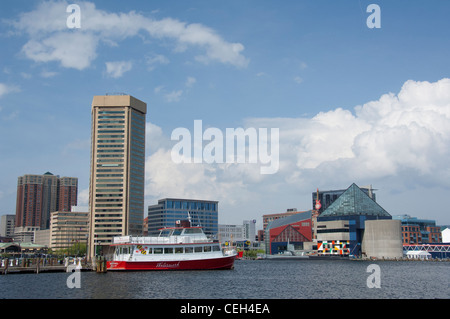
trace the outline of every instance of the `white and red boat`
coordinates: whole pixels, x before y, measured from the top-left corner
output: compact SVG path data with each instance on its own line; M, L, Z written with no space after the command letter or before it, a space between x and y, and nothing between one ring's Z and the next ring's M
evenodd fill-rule
M236 255L236 250L222 250L219 242L216 242L208 238L204 233L201 227L178 227L161 229L159 236L147 237L141 237L123 236L114 238L115 252L111 261L107 261L107 270L203 270L226 269L233 269Z

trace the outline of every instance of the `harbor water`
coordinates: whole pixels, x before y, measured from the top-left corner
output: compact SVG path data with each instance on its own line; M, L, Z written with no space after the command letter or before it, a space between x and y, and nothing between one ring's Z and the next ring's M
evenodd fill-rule
M0 299L7 299L345 299L349 298L354 299L450 299L450 262L414 261L366 261L282 260L236 260L234 270L208 271L158 271L136 272L109 272L101 274L89 271L77 273L78 287L69 287L68 278L75 273L9 274L0 276ZM376 274L376 281L372 280ZM373 271L374 265L377 271Z

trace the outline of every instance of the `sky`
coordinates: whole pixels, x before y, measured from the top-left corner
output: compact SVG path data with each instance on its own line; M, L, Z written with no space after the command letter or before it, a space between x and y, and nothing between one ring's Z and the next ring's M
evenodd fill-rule
M79 206L88 206L90 158L91 106L93 95L129 94L147 103L146 132L145 217L148 205L156 204L158 199L171 197L219 200L219 224L241 224L243 220L257 219L257 228L262 227L262 214L282 213L293 207L301 211L312 209L312 192L318 190L347 189L353 182L360 186L372 185L377 195L377 202L392 215L408 214L414 217L436 220L437 225L450 225L450 52L450 1L402 1L360 0L336 1L269 0L222 1L46 1L14 0L0 3L0 215L15 213L17 177L27 174L43 174L48 171L56 175L79 177ZM176 163L171 154L178 141L170 137L177 128L186 128L193 136L195 120L201 120L204 129L213 128L225 133L227 128L279 129L279 137L272 145L278 147L279 168L272 174L261 174L262 161L255 163ZM367 9L370 4L378 4L379 16ZM72 4L80 6L79 17L67 7ZM370 28L368 21L380 21L380 28Z

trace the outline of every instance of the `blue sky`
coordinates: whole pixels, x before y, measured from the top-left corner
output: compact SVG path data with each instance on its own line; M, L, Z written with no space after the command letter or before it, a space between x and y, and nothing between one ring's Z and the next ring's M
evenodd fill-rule
M89 184L90 108L93 95L120 92L130 94L147 103L146 206L164 197L198 197L219 201L219 223L239 223L244 219L260 219L263 214L284 212L288 208L311 209L311 193L316 189L345 189L354 182L360 186L371 184L377 189L378 201L391 215L404 214L436 220L438 224L450 224L449 206L450 174L447 157L450 153L450 90L449 77L450 3L443 1L108 1L19 1L2 1L0 13L0 214L15 213L17 177L26 174L41 174L49 171L57 175L78 177L80 204L87 205L87 191ZM170 157L171 132L178 127L193 128L194 120L202 119L204 127L230 128L245 127L276 127L280 129L280 172L262 177L252 165L173 164ZM81 29L67 29L65 7L72 3L79 4L81 9ZM381 9L381 29L371 29L366 26L367 5L377 3Z

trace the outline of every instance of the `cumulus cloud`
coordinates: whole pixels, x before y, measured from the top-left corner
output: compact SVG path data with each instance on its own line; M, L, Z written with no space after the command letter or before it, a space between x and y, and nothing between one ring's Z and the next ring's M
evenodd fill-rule
M382 96L377 100L355 107L353 111L339 109L320 113L310 119L301 118L293 119L251 119L247 125L256 125L272 127L280 127L280 169L289 169L292 174L290 178L293 182L319 180L353 181L409 175L413 175L416 182L432 179L449 187L450 183L446 181L450 176L446 161L450 153L450 79L443 79L435 83L410 81L406 81L398 94L389 93Z
M196 82L196 79L193 77L188 77L185 84L187 88L191 88Z
M178 102L180 99L183 92L182 90L176 90L178 91L173 91L166 94L165 93L165 98L167 102Z
M167 64L170 62L168 58L166 56L159 54L150 55L145 57L146 63L148 66L148 70L150 71L154 69L158 64Z
M347 187L353 182L365 184L389 179L404 186L408 183L414 183L420 186L431 185L450 188L450 170L447 165L450 154L450 79L443 79L434 83L413 81L406 81L398 94L388 93L378 99L356 107L352 110L336 109L326 112L321 112L310 118L252 118L245 121L242 127L269 128L280 128L280 167L278 173L271 175L260 175L259 164L205 164L175 164L170 158L170 141L155 148L146 161L146 193L161 197L171 196L219 199L228 205L243 206L251 197L257 203L259 197L268 198L274 194L278 196L292 192L309 192L317 187ZM165 135L156 126L151 130L159 132L158 139Z
M7 94L17 92L19 91L19 88L17 86L4 84L5 83L0 83L0 98Z
M44 39L31 39L23 46L22 51L28 58L36 62L47 62L56 61L60 62L61 66L68 68L72 68L80 70L86 69L97 56L96 51L99 39L95 35L91 34L62 32L58 32Z
M94 3L88 2L80 2L81 29L69 29L66 24L69 14L65 12L69 3L65 1L47 1L38 5L35 10L23 13L14 21L9 22L17 32L27 33L30 38L28 42L23 46L22 51L27 58L37 62L44 62L57 61L64 67L82 70L90 66L92 62L97 56L97 50L100 42L117 45L117 42L135 36L147 35L155 39L169 39L174 41L174 51L182 52L191 47L201 48L205 53L195 57L197 61L208 63L215 61L240 67L247 67L248 59L242 55L244 48L243 44L227 42L214 30L201 24L195 23L190 24L171 18L156 20L133 11L126 13L112 13L97 9ZM157 55L148 59L149 64L169 62L163 56Z
M132 68L132 62L130 61L117 61L113 62L106 62L106 71L107 75L113 78L118 78L122 76L125 73L131 70Z

